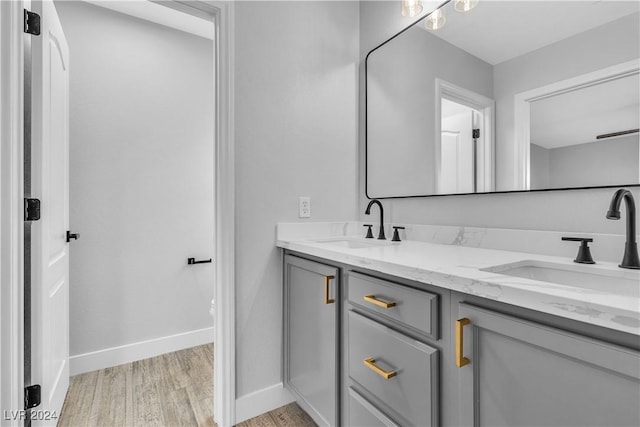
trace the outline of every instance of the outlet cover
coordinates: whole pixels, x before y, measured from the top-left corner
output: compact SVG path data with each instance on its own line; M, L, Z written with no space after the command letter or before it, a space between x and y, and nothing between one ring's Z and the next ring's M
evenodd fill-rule
M311 216L311 198L307 196L302 196L300 197L299 198L299 218L310 218Z

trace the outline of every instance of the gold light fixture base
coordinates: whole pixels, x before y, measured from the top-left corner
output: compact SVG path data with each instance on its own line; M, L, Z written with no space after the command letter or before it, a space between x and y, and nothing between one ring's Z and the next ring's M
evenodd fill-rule
M432 31L436 31L444 26L446 22L446 18L443 9L436 9L426 18L425 22L425 26L428 30Z
M467 12L476 7L478 2L478 0L455 0L454 7L454 9L458 12Z
M422 0L401 0L401 12L402 16L407 17L414 17L420 14L423 10Z

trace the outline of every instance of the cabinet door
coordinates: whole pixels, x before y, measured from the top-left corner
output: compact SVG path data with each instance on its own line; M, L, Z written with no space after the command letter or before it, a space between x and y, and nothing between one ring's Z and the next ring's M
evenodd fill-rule
M287 255L285 259L285 364L284 369L286 387L293 393L301 407L320 425L337 425L338 390L337 315L339 272L337 268Z
M640 426L640 356L638 352L560 330L461 303L458 314L471 322L463 328L462 355L469 359L469 363L459 369L460 416L462 425L472 426Z

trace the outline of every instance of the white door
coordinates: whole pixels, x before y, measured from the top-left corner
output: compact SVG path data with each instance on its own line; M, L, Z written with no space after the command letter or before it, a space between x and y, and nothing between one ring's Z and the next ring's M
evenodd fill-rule
M45 0L31 1L31 10L41 16L41 35L32 38L33 71L32 102L33 107L32 124L32 194L41 199L41 220L32 223L32 382L42 386L42 405L37 409L54 412L59 417L69 383L69 245L66 241L69 212L69 157L68 153L69 141L68 123L69 117L69 50L53 2ZM34 425L55 425L56 419L47 421L34 421Z
M473 125L472 110L442 119L441 151L441 163L440 168L441 174L439 182L441 187L439 189L441 194L461 193L470 193L474 192L474 175L475 171L473 145L472 132Z

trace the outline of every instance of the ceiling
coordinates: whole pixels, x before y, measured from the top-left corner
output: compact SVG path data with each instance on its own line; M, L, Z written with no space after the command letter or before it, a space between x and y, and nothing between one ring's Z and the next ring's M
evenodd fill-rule
M137 0L122 0L118 1L110 0L82 0L88 3L142 19L202 37L213 40L215 32L213 21L202 16L195 16L192 14L177 10L173 7L169 6L166 2Z
M597 141L595 136L599 135L640 128L640 110L639 105L640 77L637 73L633 75L535 101L530 104L531 129L530 133L531 143L549 149Z
M493 65L506 61L572 36L640 11L640 1L613 1L609 0L589 1L563 1L479 0L477 7L466 13L460 13L453 10L453 0L443 8L448 22L442 29L429 32L444 40ZM424 29L424 25L421 21L418 25Z

